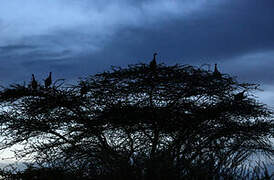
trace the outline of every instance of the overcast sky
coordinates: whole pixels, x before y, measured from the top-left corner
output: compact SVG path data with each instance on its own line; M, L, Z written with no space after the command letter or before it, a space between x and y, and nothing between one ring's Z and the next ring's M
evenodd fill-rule
M104 0L0 0L0 84L29 81L33 72L41 80L47 76L48 72L53 71L53 78L65 78L69 81L108 69L111 65L120 66L142 62L149 62L154 52L159 52L158 61L168 64L185 63L196 65L207 63L213 64L218 63L221 71L237 76L243 81L259 83L265 91L259 94L261 101L274 106L274 1L270 0L156 0L114 0L110 1Z

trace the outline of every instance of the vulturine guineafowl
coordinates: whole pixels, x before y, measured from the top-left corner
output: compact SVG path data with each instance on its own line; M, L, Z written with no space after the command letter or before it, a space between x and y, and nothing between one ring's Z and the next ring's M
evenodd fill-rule
M32 74L32 79L31 86L32 90L37 90L38 84L35 78L34 74Z
M45 88L49 88L52 83L52 72L50 72L48 77L49 78L45 79Z
M154 53L153 55L153 59L150 63L149 65L152 70L155 70L157 66L156 58L157 54L158 53Z
M214 69L213 75L218 77L222 75L221 74L218 69L217 64L215 64Z

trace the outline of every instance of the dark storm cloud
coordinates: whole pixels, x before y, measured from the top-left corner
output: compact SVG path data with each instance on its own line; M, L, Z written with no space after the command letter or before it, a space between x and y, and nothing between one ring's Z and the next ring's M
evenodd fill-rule
M23 53L25 53L35 49L36 47L37 46L29 45L24 45L19 44L15 45L10 45L4 46L0 46L0 55L1 53L0 57L2 57L2 58L11 56L20 55Z
M7 46L0 46L0 51L4 51L2 52L7 51L15 51L13 50L17 51L15 50L26 49L31 49L35 48L35 46L23 45L9 45Z
M274 15L274 11L271 11L271 4L274 8L274 2L259 3L254 1L249 1L246 4L235 1L230 1L230 3L224 4L218 9L212 9L212 12L208 11L201 14L194 14L186 19L184 18L176 18L171 21L160 22L153 27L142 27L134 28L128 27L120 30L113 38L104 51L105 55L110 51L113 57L121 51L127 57L134 56L139 58L143 54L151 54L155 50L160 51L165 58L173 59L200 60L206 58L210 58L214 61L219 60L224 60L244 54L252 53L260 51L267 51L274 48L274 24L271 20Z

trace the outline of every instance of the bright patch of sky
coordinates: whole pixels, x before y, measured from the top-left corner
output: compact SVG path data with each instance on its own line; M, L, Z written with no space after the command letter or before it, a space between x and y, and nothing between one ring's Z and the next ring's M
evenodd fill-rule
M141 2L137 5L132 1L114 1L110 2L102 1L90 1L84 0L80 1L70 0L18 0L2 0L0 8L0 47L19 44L39 46L40 48L56 52L67 50L73 51L77 53L86 51L87 49L95 51L103 47L103 42L109 40L116 31L125 26L136 27L151 27L151 25L178 17L193 15L196 11L203 10L203 7L209 7L205 0L199 1L198 0L192 1L188 0L180 2L174 0L172 1L161 0L155 1Z

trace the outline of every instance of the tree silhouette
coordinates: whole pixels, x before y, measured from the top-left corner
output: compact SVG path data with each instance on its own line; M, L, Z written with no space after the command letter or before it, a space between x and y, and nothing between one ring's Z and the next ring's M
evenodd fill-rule
M77 169L82 172L83 176L120 178L125 177L133 179L164 179L171 178L175 179L196 178L210 179L214 177L226 177L233 172L254 153L263 152L271 158L274 152L270 139L273 135L273 122L271 118L271 111L253 97L253 91L258 89L257 85L246 83L240 83L234 78L226 74L221 74L217 76L209 70L188 65L181 65L167 66L159 63L152 71L148 64L135 64L125 68L114 67L109 71L93 75L80 81L78 85L45 88L40 85L36 91L22 85L14 85L1 91L0 98L2 109L0 115L2 140L0 145L2 150L20 143L24 148L20 151L16 151L17 158L30 157L33 161L42 165L53 166L59 165L68 169ZM238 94L244 92L243 98L235 98Z

